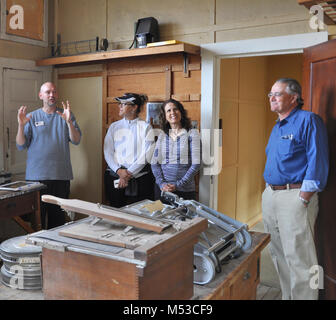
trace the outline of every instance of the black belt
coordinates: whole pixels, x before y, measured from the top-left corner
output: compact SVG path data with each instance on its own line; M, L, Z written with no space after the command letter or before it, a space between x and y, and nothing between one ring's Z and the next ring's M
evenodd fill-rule
M278 185L273 185L269 184L269 186L270 186L272 190L284 190L297 189L301 188L302 184L303 183L294 183L294 184Z

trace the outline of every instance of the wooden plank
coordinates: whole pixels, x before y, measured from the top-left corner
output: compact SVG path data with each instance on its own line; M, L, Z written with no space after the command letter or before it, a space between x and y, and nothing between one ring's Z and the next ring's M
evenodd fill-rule
M156 258L156 256L160 256L164 254L172 248L176 248L182 245L187 242L192 241L197 242L197 237L195 237L196 234L200 234L208 228L208 221L203 218L197 217L193 219L182 223L181 224L181 230L184 223L183 230L187 226L188 228L182 232L178 232L167 239L163 242L158 242L153 245L153 242L149 242L141 246L137 247L134 251L134 257L140 260L149 261L152 263ZM178 228L178 224L173 227Z
M43 292L45 300L55 299L68 300L79 299L77 300L94 299L104 300L107 299L131 300L138 299L138 291L134 289L138 287L138 278L135 271L136 267L134 264L98 257L86 254L73 252L69 251L63 252L43 248L42 258L43 278Z
M190 94L186 93L184 94L176 94L172 95L172 98L178 101L183 102L190 101Z
M166 78L165 73L149 73L147 74L134 74L114 76L108 76L108 88L107 97L115 97L122 96L126 92L132 92L140 94L153 95L158 96L165 95L166 91Z
M37 66L59 65L76 64L80 63L99 62L103 62L107 60L114 59L126 58L149 55L165 54L169 53L184 52L191 54L198 55L200 54L200 48L201 47L189 44L182 43L178 44L159 47L141 48L131 49L115 50L111 51L86 54L72 56L58 57L49 58L36 61Z
M106 203L105 185L104 180L104 175L107 165L104 156L104 139L108 128L104 127L108 124L108 103L106 97L107 99L108 83L107 70L107 66L106 62L103 66L102 81L102 139L101 143L102 157L101 161L102 161L101 183L102 189L102 203Z
M159 300L168 299L179 300L190 299L193 294L193 275L194 271L193 264L193 242L185 242L182 246L172 249L168 254L163 254L160 258L150 265L146 265L143 276L139 278L139 298L143 300Z
M103 76L103 72L98 71L96 72L85 72L77 73L63 74L59 74L58 77L59 80L68 79L88 78L91 77L101 77Z
M153 55L136 57L125 59L118 59L110 60L107 62L109 73L109 75L134 74L132 73L152 73L165 72L165 65L172 65L172 72L183 72L184 68L184 64L183 55L180 53L173 53L171 54ZM199 55L189 55L189 69L195 71L201 69L201 59Z
M143 66L139 65L141 66L136 66L124 68L109 69L108 73L109 77L111 75L115 76L117 75L136 74L157 73L165 72L166 70L165 66ZM188 65L188 69L191 71L201 70L201 66L200 63L194 63ZM175 72L183 72L183 66L180 64L176 65L172 65L172 71Z
M190 94L190 101L200 101L201 99L201 94L197 94L199 93L195 94Z
M171 65L169 65L165 67L166 73L166 78L165 95L165 100L169 100L171 98L172 90L172 70Z
M151 219L148 217L142 217L125 213L118 212L117 209L113 210L109 210L98 206L97 204L80 200L74 199L64 199L49 195L42 195L42 201L45 202L59 205L65 210L80 213L118 222L128 225L160 233L164 230L171 226L171 224Z
M96 224L92 225L88 222L71 225L67 226L59 231L59 235L77 239L90 241L92 242L111 245L129 249L134 249L148 239L143 235L139 235L139 232L133 231L125 232L125 225L112 225L107 220L103 220Z
M298 4L303 5L312 5L316 2L313 0L297 0Z
M190 71L190 77L184 77L182 72L174 72L172 81L173 85L172 91L175 95L188 93L191 94L200 94L201 92L201 71Z
M137 74L156 73L161 73L166 71L165 66L161 65L162 66L144 66L140 65L140 66L127 67L121 68L121 67L114 69L109 69L108 74L108 76L124 75L131 74Z
M21 226L28 234L36 232L35 231L35 230L23 220L19 217L13 217L13 220Z
M42 229L41 220L41 208L40 201L41 197L40 195L40 191L36 191L35 196L35 211L34 213L35 217L33 225L33 228L38 231Z

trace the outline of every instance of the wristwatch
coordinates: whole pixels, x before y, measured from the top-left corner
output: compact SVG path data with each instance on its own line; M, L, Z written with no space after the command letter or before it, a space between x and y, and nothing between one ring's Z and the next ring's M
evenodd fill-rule
M308 205L310 201L303 198L304 197L299 197L300 200L306 205Z

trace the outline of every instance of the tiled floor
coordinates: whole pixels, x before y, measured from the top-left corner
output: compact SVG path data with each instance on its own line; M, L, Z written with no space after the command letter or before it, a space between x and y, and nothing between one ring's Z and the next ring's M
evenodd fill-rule
M256 300L281 300L281 290L277 288L271 287L261 284L260 283L257 289L257 295Z
M18 290L10 288L0 283L0 300L43 300L43 294L41 290Z

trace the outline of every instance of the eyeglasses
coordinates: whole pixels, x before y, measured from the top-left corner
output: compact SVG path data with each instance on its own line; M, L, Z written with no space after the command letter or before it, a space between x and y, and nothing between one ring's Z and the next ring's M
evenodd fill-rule
M285 93L281 92L273 92L275 93L271 92L266 95L270 98L274 96L275 97L279 97L283 95Z

